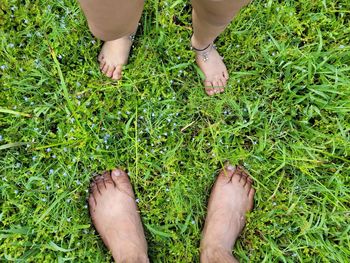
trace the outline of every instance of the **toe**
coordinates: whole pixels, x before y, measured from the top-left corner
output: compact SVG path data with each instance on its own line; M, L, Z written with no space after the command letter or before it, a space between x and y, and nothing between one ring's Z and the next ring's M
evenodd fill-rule
M246 181L244 187L244 188L247 193L247 195L248 195L251 188L252 183L249 179L249 177L246 177Z
M238 166L237 166L232 177L232 181L231 179L232 183L233 183L235 184L240 182L242 176L240 171L239 170Z
M97 193L101 195L102 195L103 191L104 190L108 187L107 186L103 175L99 175L101 176L97 176L94 180L94 186L95 184L94 193L96 197Z
M221 86L221 82L220 84L219 80L215 80L211 83L213 83L214 90L214 94L220 93Z
M112 79L117 80L121 79L122 73L122 65L117 65L115 68L114 73L113 71Z
M219 81L220 85L219 90L218 88L219 93L223 93L225 89L224 88L226 84L226 81L224 79L220 79Z
M215 94L215 92L213 88L205 88L206 94L209 96L211 96Z
M93 193L90 193L88 200L89 207L90 211L93 211L95 208L97 203L95 197Z
M205 91L207 95L211 96L215 94L215 90L214 90L212 81L206 80L204 82Z
M223 168L219 174L218 179L219 183L221 181L227 183L230 181L231 181L233 175L236 169L235 166L231 165L232 164L227 163L224 168Z
M229 75L227 70L225 69L223 72L223 76L227 81L229 79Z
M110 65L106 73L106 76L110 78L113 76L113 73L115 69L115 66L111 65L111 67Z
M128 176L123 170L119 169L114 169L113 171L112 169L111 176L112 180L114 181L117 187L120 191L124 192L133 198L134 198L134 195L132 187L130 180Z
M254 201L255 189L252 187L250 190L248 195L249 203L248 211L251 211L252 210L254 205Z
M244 174L242 174L241 177L240 181L239 181L242 187L243 186L244 187L246 185L247 181L247 176Z
M224 89L227 83L227 80L225 78L221 78L220 80L222 88Z
M100 70L102 71L105 65L106 65L106 61L105 60L101 60L103 61L100 61Z
M109 68L109 65L106 63L105 63L102 68L101 71L104 73L102 74L106 74Z
M239 182L242 187L244 187L247 181L247 176L241 169L237 168L237 171L239 175Z
M100 53L98 57L98 61L101 62L104 57L102 53Z

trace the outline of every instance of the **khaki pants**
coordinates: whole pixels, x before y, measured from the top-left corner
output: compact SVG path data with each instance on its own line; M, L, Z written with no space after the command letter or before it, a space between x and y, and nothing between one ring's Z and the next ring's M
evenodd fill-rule
M89 27L93 35L101 40L108 41L117 39L121 37L133 34L136 30L141 16L144 4L144 0L79 0L80 4L87 19ZM192 0L193 11L192 15L193 23L193 30L196 37L202 43L211 43L227 26L242 7L252 0Z

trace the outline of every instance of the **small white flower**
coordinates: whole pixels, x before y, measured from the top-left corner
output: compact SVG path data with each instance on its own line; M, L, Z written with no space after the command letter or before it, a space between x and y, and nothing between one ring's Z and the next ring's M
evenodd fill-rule
M51 152L51 148L47 148L46 151L47 152Z
M49 172L50 175L54 173L54 170L52 169L50 169Z

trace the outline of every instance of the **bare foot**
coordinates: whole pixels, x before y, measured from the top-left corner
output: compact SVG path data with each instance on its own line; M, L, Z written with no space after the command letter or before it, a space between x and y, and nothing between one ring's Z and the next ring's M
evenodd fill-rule
M132 43L132 39L128 36L127 36L111 41L107 41L104 43L100 53L98 57L98 61L100 62L100 69L106 76L115 80L121 79L122 75L122 67L127 64L130 51Z
M111 172L107 172L95 178L91 185L89 200L89 209L93 224L107 247L111 252L116 262L149 262L147 255L147 245L139 213L138 212L132 187L127 175L123 170L116 169Z
M196 53L196 62L197 64L203 72L205 76L204 84L206 93L210 96L215 94L224 92L224 89L227 83L229 76L225 65L221 56L214 47L212 43L208 46L208 45L203 47L196 39L193 34L191 41L192 45Z
M235 242L242 230L245 224L245 214L253 209L253 200L255 191L252 187L252 180L240 166L236 167L227 164L218 177L212 190L209 201L207 214L201 242L201 262L205 263L222 262L238 262L232 255L232 249Z

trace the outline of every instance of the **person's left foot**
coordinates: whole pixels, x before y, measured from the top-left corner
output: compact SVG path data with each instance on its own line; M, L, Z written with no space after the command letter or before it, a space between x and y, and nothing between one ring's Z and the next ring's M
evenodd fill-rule
M223 61L223 59L213 45L213 43L206 47L201 47L199 43L196 40L195 35L193 35L191 41L192 46L196 54L196 62L199 67L205 75L204 85L207 95L211 96L220 93L224 92L225 87L227 83L229 76L227 69Z
M218 262L238 262L232 255L231 251L236 240L240 234L245 224L245 214L253 209L253 200L255 191L252 185L252 180L241 166L234 167L228 163L220 173L211 192L206 219L201 242L201 262L205 263Z
M91 185L89 200L89 208L92 221L95 227L105 244L110 250L116 262L137 262L148 263L147 250L147 245L139 213L136 204L133 190L129 179L126 173L120 169L116 169L111 172L107 172L95 178Z

